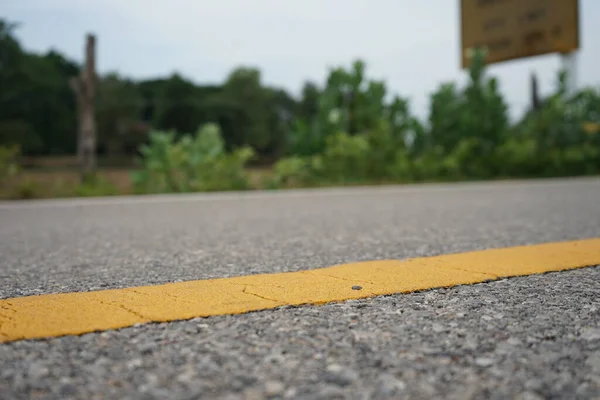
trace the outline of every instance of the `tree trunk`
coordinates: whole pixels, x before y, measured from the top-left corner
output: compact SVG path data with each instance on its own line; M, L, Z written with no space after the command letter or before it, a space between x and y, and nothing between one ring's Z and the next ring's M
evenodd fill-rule
M76 97L78 113L78 159L81 170L81 179L84 180L94 172L96 167L96 128L94 104L95 96L95 82L96 78L95 65L95 36L88 33L87 38L85 57L86 55L85 64L79 76L73 77L70 83Z

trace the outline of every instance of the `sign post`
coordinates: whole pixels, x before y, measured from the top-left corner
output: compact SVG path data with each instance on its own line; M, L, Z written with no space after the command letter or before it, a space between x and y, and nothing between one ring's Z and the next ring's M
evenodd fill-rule
M567 96L571 96L575 94L577 90L577 61L578 55L577 51L573 51L562 55L561 56L562 69L567 73L566 80L566 88Z

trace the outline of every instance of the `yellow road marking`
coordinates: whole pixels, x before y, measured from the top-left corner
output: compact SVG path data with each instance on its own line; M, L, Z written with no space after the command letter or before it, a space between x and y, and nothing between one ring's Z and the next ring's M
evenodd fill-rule
M97 331L121 328L141 323L170 321L229 314L236 314L288 305L318 304L465 284L471 284L503 278L579 268L600 264L600 238L462 253L412 259L402 261L394 260L353 263L306 271L244 276L88 292L40 295L0 300L0 342L82 334Z

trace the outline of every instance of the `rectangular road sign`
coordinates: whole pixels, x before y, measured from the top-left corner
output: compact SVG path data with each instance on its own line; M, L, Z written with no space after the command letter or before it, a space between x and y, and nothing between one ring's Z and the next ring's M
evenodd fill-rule
M487 48L486 64L488 64L551 53L567 53L579 48L579 0L461 0L461 51L462 67L467 68L470 64L467 51L472 48L483 47Z

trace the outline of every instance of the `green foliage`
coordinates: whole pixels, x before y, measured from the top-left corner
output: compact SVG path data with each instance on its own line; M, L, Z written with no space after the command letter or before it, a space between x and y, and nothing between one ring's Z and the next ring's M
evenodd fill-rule
M348 70L340 67L331 70L322 90L313 84L305 85L299 111L293 125L289 140L289 153L302 156L314 156L331 150L326 149L346 140L339 132L344 132L351 136L373 133L368 136L389 135L389 138L376 137L368 138L369 145L373 144L380 149L384 148L377 142L388 141L384 144L404 147L409 134L415 134L416 120L410 115L407 101L396 96L390 101L386 101L387 88L384 82L366 78L366 64L361 60L356 60ZM349 144L355 145L363 139L358 139L357 142L350 140ZM365 169L362 175L369 175ZM357 151L353 146L349 151ZM329 138L335 136L334 140Z
M136 149L140 150L140 170L131 175L136 191L142 193L243 189L250 187L244 168L251 161L274 165L273 176L265 183L270 187L373 181L423 181L583 175L600 173L600 89L586 88L573 95L567 95L565 74L559 72L555 91L516 123L510 122L499 82L485 69L485 52L475 51L465 85L445 82L431 95L429 114L423 122L412 116L407 99L390 95L385 82L369 77L365 62L359 59L348 66L332 68L322 84L306 83L298 101L283 89L266 86L258 69L246 66L233 69L222 84L200 86L177 74L161 79L133 81L112 73L98 78L96 105L99 149L102 153L133 155ZM34 54L24 50L14 35L17 25L0 18L0 146L20 148L24 155L74 153L76 141L75 100L68 83L70 78L79 72L79 66L56 52ZM73 190L81 195L112 194L113 190L107 182L89 181ZM17 197L36 196L35 183L23 180ZM0 171L6 171L6 155L0 152Z
M144 193L208 191L221 190L240 190L248 188L249 184L244 167L254 155L254 151L249 147L242 147L229 153L225 152L225 146L218 126L214 124L207 124L198 129L194 136L185 133L178 141L174 132L154 131L150 133L150 140L148 144L140 147L141 156L140 161L142 169L132 174L132 181L137 192Z
M371 150L369 141L366 135L358 135L352 136L346 133L336 133L326 138L325 150L320 158L321 162L321 168L319 172L325 176L327 180L339 182L362 180L366 179L368 172L368 156Z
M111 155L124 153L126 146L139 146L146 138L134 129L142 109L143 100L135 83L122 78L117 73L111 73L101 78L98 83L96 103L96 115L98 135L98 145Z
M197 88L189 81L178 74L174 74L161 85L159 91L156 96L156 110L154 111L153 122L156 127L169 131L178 132L189 132L196 128L200 123L199 114L200 102L197 93Z
M31 124L20 119L8 120L0 121L0 142L6 146L17 146L26 153L35 153L42 149L43 144L40 136L35 133Z
M290 181L306 183L310 182L343 183L363 182L369 180L409 180L411 176L411 163L403 141L399 137L395 137L389 122L381 119L375 128L368 132L352 135L342 132L333 133L325 139L324 149L321 153L310 156L290 156L279 161L275 166L275 172L276 180L282 183Z
M484 65L484 53L479 51L473 54L473 60L469 73L469 80L465 88L459 89L452 83L443 84L436 93L432 95L429 120L430 128L427 147L431 148L439 146L448 158L444 161L444 174L456 178L462 177L483 178L491 177L495 173L493 161L494 149L504 141L509 127L507 107L499 91L498 83L495 78L486 79Z
M600 123L600 89L587 88L569 98L564 89L564 77L562 73L558 75L556 92L544 100L540 109L525 116L514 129L509 140L499 150L503 152L496 158L503 161L504 165L509 167L505 173L512 175L522 175L525 171L527 176L561 176L593 174L600 172L600 136L597 131L585 127L596 126ZM527 144L529 160L522 161L526 156L516 147L520 144ZM515 166L525 161L525 166L520 170Z
M385 85L365 79L364 63L356 62L350 72L338 67L332 71L312 113L296 120L292 138L293 153L301 156L284 159L277 165L280 176L310 176L314 179L331 182L374 180L416 181L483 179L498 177L526 177L593 174L600 172L600 96L598 90L585 89L569 99L566 95L564 74L559 74L556 92L542 102L541 108L527 114L518 124L510 125L506 105L500 92L497 79L485 76L485 53L478 51L474 53L467 84L461 88L452 83L443 84L432 96L428 126L421 125L409 112L407 102L397 97L390 104L384 101ZM305 97L315 93L305 87ZM314 163L319 168L307 168Z
M27 53L22 49L15 36L17 25L0 19L0 145L17 144L28 154L35 154L40 152L51 153L60 148L66 151L74 151L76 122L75 115L75 102L68 81L69 74L77 72L77 66L54 51L41 55Z
M402 180L407 178L407 171L401 166L407 158L407 149L405 138L410 128L407 126L411 123L409 120L408 111L406 103L402 101L401 110L390 110L393 114L391 118L382 118L374 123L372 128L364 136L368 143L368 150L365 154L367 171L366 176L373 180L384 179L397 179ZM401 99L396 98L393 104L397 107Z
M292 154L313 158L311 162L320 167L309 170L320 180L339 182L373 180L426 180L439 178L456 179L461 177L486 174L489 167L479 155L489 153L493 147L493 140L499 140L506 126L506 111L494 80L484 81L481 59L473 63L470 83L463 91L458 91L454 85L445 85L433 97L429 130L421 124L410 114L408 101L395 96L390 102L385 101L386 89L384 83L366 78L364 63L359 60L354 63L349 71L339 67L331 71L311 118L297 118L291 139ZM471 115L469 108L476 104L483 112L481 117ZM501 121L492 128L487 122L490 118ZM291 158L288 162L301 165L297 159ZM302 172L307 169L298 167Z
M273 182L270 182L270 186L277 187L283 185L287 186L302 185L311 180L312 172L310 166L310 160L299 156L289 156L291 157L284 158L278 161L274 166L274 171Z
M237 145L248 145L258 150L266 149L270 145L271 140L268 123L269 115L267 109L269 98L269 94L263 87L261 83L261 74L259 70L252 68L241 67L234 70L229 76L223 86L223 90L222 95L230 100L240 112L240 118L237 118L237 124L235 132L236 138L232 141Z

